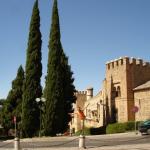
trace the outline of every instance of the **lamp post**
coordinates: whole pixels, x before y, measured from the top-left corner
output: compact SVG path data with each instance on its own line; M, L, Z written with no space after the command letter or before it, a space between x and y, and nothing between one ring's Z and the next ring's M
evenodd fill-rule
M42 114L42 104L47 100L44 98L36 98L36 102L39 103L40 115L40 126L39 137L41 137L41 128Z

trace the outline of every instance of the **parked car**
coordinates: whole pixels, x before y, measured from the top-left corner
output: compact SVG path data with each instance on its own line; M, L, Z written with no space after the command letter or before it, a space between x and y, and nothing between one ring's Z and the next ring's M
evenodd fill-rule
M149 134L150 136L150 120L149 120L142 122L139 126L139 130L138 128L139 132L143 135L144 134Z

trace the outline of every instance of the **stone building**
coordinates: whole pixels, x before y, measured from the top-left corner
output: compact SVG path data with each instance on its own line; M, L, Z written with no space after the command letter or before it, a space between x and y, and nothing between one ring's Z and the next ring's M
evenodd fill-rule
M139 86L134 89L134 93L135 107L136 105L139 109L140 110L136 113L135 118L138 121L150 119L150 81L147 81L147 82Z
M93 88L89 88L85 91L76 93L77 99L76 103L74 106L74 117L72 120L71 126L77 130L81 129L81 123L76 113L77 108L80 107L84 112L86 116L85 126L91 127L97 127L105 125L112 122L124 122L136 120L141 120L150 119L150 66L149 62L144 62L140 59L131 58L127 57L123 57L106 63L106 69L105 78L103 81L102 89L100 91L96 96L93 96ZM134 106L138 106L139 110L136 114L133 111Z

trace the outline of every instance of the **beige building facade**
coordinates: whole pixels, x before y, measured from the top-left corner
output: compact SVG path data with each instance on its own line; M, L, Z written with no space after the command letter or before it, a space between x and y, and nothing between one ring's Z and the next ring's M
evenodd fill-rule
M134 89L134 93L135 107L136 105L139 109L139 110L135 115L135 119L138 121L150 119L150 81L147 82L139 86Z
M136 120L143 120L150 119L150 81L149 83L150 77L150 66L149 62L145 62L140 59L131 58L127 57L123 57L106 63L106 69L105 78L102 84L102 88L99 93L95 96L93 96L93 88L89 88L85 91L81 91L76 93L77 100L74 106L74 117L72 120L71 127L77 130L81 129L81 122L76 113L78 106L82 109L86 115L85 126L90 127L98 127L114 122L124 122ZM139 110L135 113L133 110L134 106L137 106Z

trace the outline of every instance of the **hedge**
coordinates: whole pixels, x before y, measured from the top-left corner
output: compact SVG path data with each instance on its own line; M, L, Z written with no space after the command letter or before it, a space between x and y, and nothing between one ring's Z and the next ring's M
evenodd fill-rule
M135 129L135 122L133 121L129 121L131 122L119 123L108 124L107 127L103 126L98 128L87 128L87 126L84 130L84 134L87 135L95 135L106 134L121 133L127 132L130 131L134 131ZM76 132L75 135L79 135L82 134L82 130L80 130ZM138 129L138 126L140 122L136 122L136 129Z
M119 133L123 133L128 131L132 131L135 130L135 122L134 121L130 121L130 122L121 123L117 123L109 124L106 129L106 133L108 134ZM136 129L138 129L138 126L140 122L136 122Z

